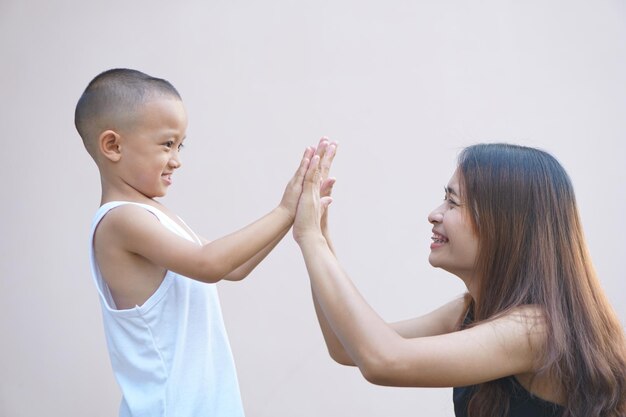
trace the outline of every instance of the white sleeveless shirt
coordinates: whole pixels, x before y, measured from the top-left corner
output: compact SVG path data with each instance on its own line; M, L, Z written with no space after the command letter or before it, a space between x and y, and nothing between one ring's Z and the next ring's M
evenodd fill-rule
M123 310L117 309L108 287L103 279L96 261L93 243L94 234L98 224L108 211L123 204L133 204L144 208L156 216L164 227L189 240L201 244L197 236L192 236L182 227L156 208L145 204L118 201L105 204L99 208L93 220L90 238L90 255L92 274L100 296L105 334L113 370L123 395L120 407L120 417L240 417L244 415L235 367L228 339L223 322L219 300L215 284L203 283L168 271L159 287L143 305Z

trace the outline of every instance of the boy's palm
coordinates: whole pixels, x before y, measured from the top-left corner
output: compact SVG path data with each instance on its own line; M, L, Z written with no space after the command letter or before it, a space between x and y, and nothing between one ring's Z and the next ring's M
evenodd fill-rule
M304 153L299 166L294 175L288 183L285 190L281 201L280 206L286 209L293 219L295 217L298 203L302 190L304 178L308 168L310 160L314 153L314 149L308 146Z

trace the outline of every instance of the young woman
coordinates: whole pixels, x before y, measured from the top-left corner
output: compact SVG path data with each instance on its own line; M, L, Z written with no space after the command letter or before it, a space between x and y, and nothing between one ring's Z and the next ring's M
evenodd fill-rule
M433 232L429 262L458 276L467 286L468 294L422 317L390 324L383 321L364 300L337 261L327 232L326 213L333 181L327 176L336 148L335 144L323 142L309 165L293 231L305 259L319 322L332 358L341 364L357 366L368 381L387 386L453 387L456 416L484 417L520 416L621 417L626 416L626 345L623 329L599 284L586 247L571 182L555 158L537 149L505 144L484 144L468 147L460 155L457 169L445 189L445 201L428 216Z

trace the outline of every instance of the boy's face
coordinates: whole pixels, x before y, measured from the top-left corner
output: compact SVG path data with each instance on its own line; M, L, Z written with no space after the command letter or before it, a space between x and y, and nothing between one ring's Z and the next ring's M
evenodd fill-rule
M157 97L146 102L134 114L132 125L120 131L120 149L121 157L119 161L117 174L125 185L149 198L160 197L164 196L172 182L172 174L181 164L179 153L186 135L187 121L187 115L183 104L179 99L171 97Z

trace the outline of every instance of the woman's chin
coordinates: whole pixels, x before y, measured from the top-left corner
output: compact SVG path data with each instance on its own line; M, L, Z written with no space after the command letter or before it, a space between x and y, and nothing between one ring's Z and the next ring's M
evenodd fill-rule
M437 258L436 254L435 254L431 252L431 253L428 258L428 260L431 266L437 268L441 268L442 266L440 262Z

